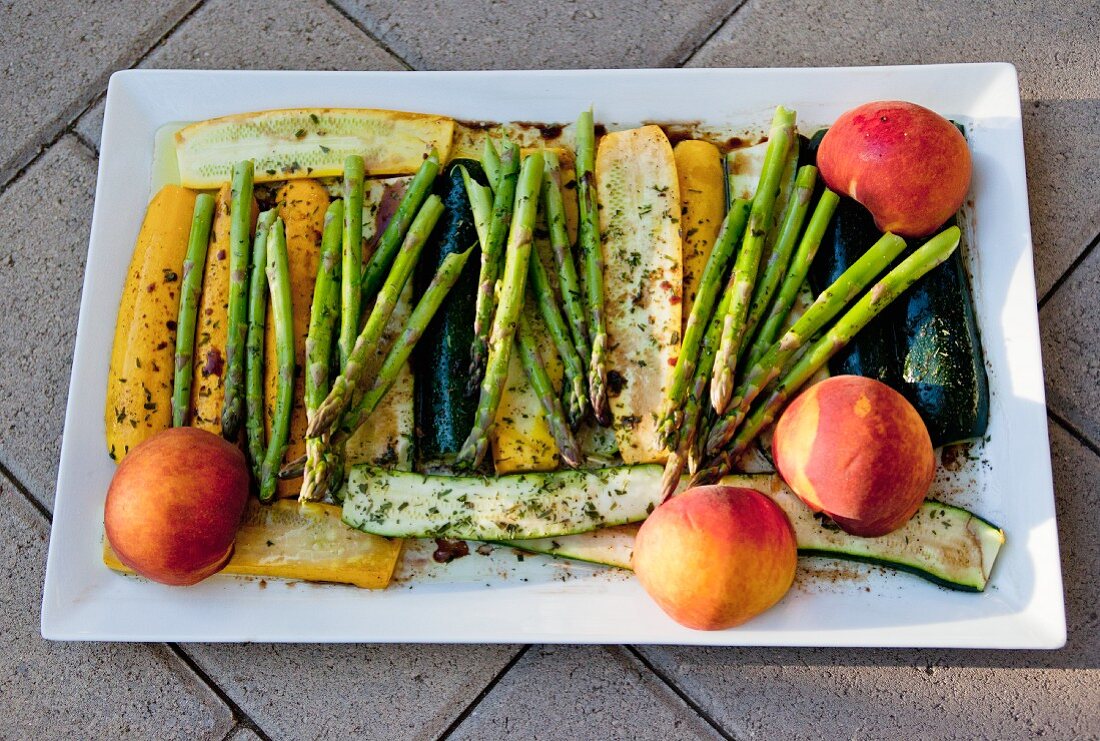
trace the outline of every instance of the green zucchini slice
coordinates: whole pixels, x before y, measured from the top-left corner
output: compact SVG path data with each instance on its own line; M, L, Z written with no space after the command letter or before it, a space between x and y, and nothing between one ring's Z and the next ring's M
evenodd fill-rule
M867 563L912 573L947 588L980 593L987 586L996 557L1005 542L1004 531L965 509L927 499L915 516L901 529L880 538L864 538L847 534L830 521L814 513L791 492L778 476L770 474L728 476L721 482L725 485L752 488L769 496L785 511L794 529L800 555L806 557L826 557ZM523 550L629 569L636 525L600 530L580 535L534 540L509 540L505 544Z
M346 486L342 520L350 526L376 535L407 538L441 537L489 541L563 536L643 520L662 501L661 465L639 465L587 470L568 470L545 473L527 473L495 477L425 475L364 465L352 467Z

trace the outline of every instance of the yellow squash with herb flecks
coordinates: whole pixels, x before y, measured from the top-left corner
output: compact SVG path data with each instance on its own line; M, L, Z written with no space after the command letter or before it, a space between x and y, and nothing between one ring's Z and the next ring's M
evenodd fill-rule
M120 460L133 448L148 437L170 426L176 327L180 300L181 275L186 254L196 195L194 191L169 184L161 189L148 205L127 272L118 314L108 374L105 415L107 449L113 459Z

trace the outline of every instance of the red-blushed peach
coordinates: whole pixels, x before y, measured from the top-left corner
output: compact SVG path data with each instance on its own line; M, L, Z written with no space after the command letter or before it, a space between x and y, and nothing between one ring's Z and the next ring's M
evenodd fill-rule
M120 561L148 579L171 585L191 585L222 569L232 554L234 540L249 493L249 470L241 450L214 433L183 426L160 432L132 449L120 463L110 484L105 505L105 530L110 543Z
M936 231L962 206L970 185L972 164L966 140L952 123L932 110L904 101L883 101L864 104L841 115L825 134L818 149L817 162L823 180L830 189L853 197L870 211L878 228L907 238L928 236Z
M935 474L935 459L928 431L916 410L901 394L880 381L858 376L836 376L809 387L786 408L775 428L773 450L777 470L793 492L815 511L825 511L846 533L874 538L891 532L905 524L920 507Z
M692 629L719 630L742 624L776 604L792 586L797 564L797 544L790 524L783 510L766 496L752 489L716 485L693 488L661 504L640 527L635 543L632 560L633 569L647 592L671 618Z

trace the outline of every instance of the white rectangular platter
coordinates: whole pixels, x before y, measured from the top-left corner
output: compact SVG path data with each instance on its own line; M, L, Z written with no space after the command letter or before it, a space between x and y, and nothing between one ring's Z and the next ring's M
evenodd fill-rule
M1065 627L1035 294L1016 70L1006 63L909 67L809 69L728 69L439 73L172 71L125 71L113 75L108 91L96 198L70 389L44 595L41 630L46 638L91 640L649 643L733 645L1056 648L1065 642ZM346 587L217 577L190 588L172 588L112 573L101 563L102 507L114 466L104 450L103 405L113 327L124 275L150 192L155 132L165 124L262 109L307 106L377 107L444 114L470 120L567 122L592 103L599 122L620 123L695 121L763 130L778 103L798 110L800 123L825 124L850 107L876 99L910 99L966 124L975 162L967 251L991 387L989 439L978 451L980 458L951 489L951 499L1002 526L1008 537L986 593L954 593L910 576L857 565L802 559L797 585L779 606L740 628L717 632L688 631L665 616L629 575L500 549L437 568L424 553L409 553L407 560L422 563L383 592Z

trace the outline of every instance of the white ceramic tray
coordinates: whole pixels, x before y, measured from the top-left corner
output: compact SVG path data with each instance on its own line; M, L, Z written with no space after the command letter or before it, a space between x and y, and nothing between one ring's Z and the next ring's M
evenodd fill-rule
M1065 643L1065 626L1034 286L1017 76L1009 64L875 68L574 71L454 73L124 71L113 75L108 90L97 191L69 397L43 603L42 632L46 638L110 640L663 643L735 645L813 645L1055 648ZM944 494L1004 527L1008 538L985 594L950 592L909 575L804 558L797 585L778 607L739 629L701 633L680 627L663 614L630 576L542 557L519 558L509 549L463 558L446 567L434 567L424 554L411 554L402 579L386 591L218 577L191 588L171 588L111 573L100 561L103 501L114 467L104 449L103 410L108 360L124 274L150 192L154 136L162 125L252 110L302 106L361 106L432 112L474 120L566 122L594 102L598 121L623 123L691 121L764 129L776 103L798 109L800 122L828 123L843 110L874 99L907 99L966 123L975 162L968 253L992 393L989 441L979 451L981 460L942 484Z

